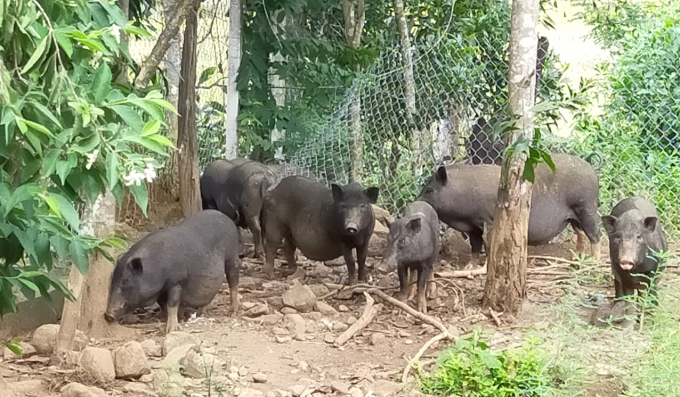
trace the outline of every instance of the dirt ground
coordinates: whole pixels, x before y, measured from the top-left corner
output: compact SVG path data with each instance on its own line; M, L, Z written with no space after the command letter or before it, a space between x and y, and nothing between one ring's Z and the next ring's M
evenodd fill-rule
M318 296L324 296L346 281L346 267L330 262L328 266L299 257L305 270L303 278L267 281L260 272L262 261L243 257L240 288L243 312L263 303L269 315L252 318L246 316L228 317L229 294L227 285L202 316L192 317L181 325L182 331L198 336L202 346L226 363L225 367L216 368L209 381L204 380L186 381L183 385L187 396L247 395L284 396L296 395L296 387L313 385L306 394L315 396L336 392L346 386L356 387L352 396L389 395L388 390L401 388L398 383L408 359L414 355L426 341L439 333L435 328L376 298L383 306L376 319L341 347L336 347L331 343L362 315L366 301L363 294L344 291L325 299L339 314L300 313L306 323L301 332L291 327L287 317L275 314L282 311L281 295L296 281L311 286ZM543 310L553 304L565 293L552 272L537 273L535 269L555 262L548 259L534 259L530 261L527 298L520 317L515 323L503 314L491 313L480 308L485 276L449 279L437 276L437 297L428 300L429 314L461 336L477 325L493 336L493 345L498 348L520 344L525 329L545 321ZM64 370L52 365L47 358L35 356L29 358L8 360L0 365L0 373L19 396L56 396L64 384L80 380L78 370ZM162 346L164 325L159 318L158 310L147 310L138 313L127 326L135 330L135 339L141 341L152 339ZM459 236L448 241L448 249L442 254L438 274L443 275L464 265L470 255L460 254L453 257L445 252L462 253L470 252L467 243ZM395 272L385 273L381 271L380 258L369 258L372 284L382 288L391 296L398 284ZM530 255L570 259L575 245L571 240L562 243L530 248ZM156 395L133 393L128 381L118 380L100 386L111 396ZM89 345L113 349L125 341L124 339L91 340ZM426 353L420 361L430 362L446 347L446 343L440 343ZM602 394L603 388L597 387L592 396L616 396L608 385L606 394ZM611 294L611 288L588 288L590 294ZM134 240L143 234L128 230L127 237ZM141 383L151 384L153 378L143 377ZM162 358L150 356L152 365ZM409 394L409 388L400 392Z

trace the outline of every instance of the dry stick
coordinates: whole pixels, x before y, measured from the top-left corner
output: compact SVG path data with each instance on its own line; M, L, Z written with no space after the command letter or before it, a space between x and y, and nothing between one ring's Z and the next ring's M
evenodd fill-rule
M471 276L480 275L484 275L487 273L487 269L486 265L485 265L477 269L457 271L441 272L437 272L436 275L443 278L466 278Z
M424 322L432 325L437 328L443 333L450 337L448 329L439 321L432 317L415 310L406 304L386 294L380 290L376 288L372 288L367 291L368 293L376 295L385 301L403 310L412 316Z
M426 342L409 362L402 372L402 377L400 382L405 383L408 381L408 377L412 366L412 363L419 360L426 351L434 344L439 341L444 339L448 339L452 340L453 339L450 335L442 333L435 336Z
M338 347L344 344L356 334L368 325L376 316L383 305L374 305L374 300L365 290L364 293L367 302L363 313L359 319L353 324L335 340L334 345Z
M448 279L441 278L436 281L443 281L449 283L449 285L453 287L453 289L456 294L456 295L460 294L463 316L467 318L467 314L465 304L465 294L462 288L454 283L453 281Z
M498 315L493 309L489 308L490 313L498 327L502 327L500 320Z
M318 298L318 300L324 300L337 294L341 292L346 291L361 289L365 289L366 291L370 289L374 289L385 290L393 289L396 287L377 287L367 284L355 284L357 285L349 286L345 285L326 294ZM323 284L330 288L329 286L334 285L329 283L325 283ZM366 292L364 291L355 291L358 292Z

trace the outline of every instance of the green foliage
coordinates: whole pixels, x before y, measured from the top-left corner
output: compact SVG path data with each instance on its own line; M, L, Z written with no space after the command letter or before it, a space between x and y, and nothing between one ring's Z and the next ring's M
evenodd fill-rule
M117 59L130 60L127 45L119 41L120 31L135 35L145 32L129 24L119 8L107 0L86 1L48 0L20 0L12 2L0 1L0 307L0 315L17 310L13 290L18 289L29 299L39 294L49 299L48 288L57 288L70 295L63 285L49 274L55 262L70 260L82 272L87 271L89 251L96 250L107 256L104 247L121 246L122 240L114 238L99 240L82 230L81 207L85 202L92 202L108 188L120 202L128 185L138 204L146 211L147 194L144 180L151 181L158 165L146 152L164 156L171 142L159 133L166 110L172 109L159 92L152 89L142 96L135 94L130 86L116 83L113 77L119 72Z
M439 368L435 373L428 375L421 375L420 384L422 392L428 394L447 396L452 395L464 397L533 397L545 395L552 382L545 359L535 346L529 345L518 350L497 352L492 351L479 330L475 330L472 334L457 340L454 347L443 352L438 359L437 364Z

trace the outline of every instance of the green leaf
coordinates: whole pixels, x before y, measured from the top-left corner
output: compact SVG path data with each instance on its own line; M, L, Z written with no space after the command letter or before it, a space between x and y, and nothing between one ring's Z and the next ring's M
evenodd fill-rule
M15 356L20 357L22 356L22 351L20 343L20 340L16 339L12 340L4 343L4 346L8 348Z
M129 190L135 199L136 202L142 211L145 216L147 215L148 197L148 192L146 183L143 182L139 185L133 185L129 186Z
M58 158L59 158L60 152L58 149L49 149L43 158L42 167L42 172L44 176L48 176L55 172Z
M85 275L89 268L89 261L88 254L82 244L78 239L73 239L70 244L69 249L73 263L77 268L81 274Z
M73 45L70 37L67 35L61 32L57 31L55 31L55 37L59 45L64 51L68 57L70 59L73 55Z
M115 152L111 152L107 154L106 161L106 176L108 185L111 190L115 187L119 180L119 173L118 169L119 165L119 156Z
M52 246L56 252L59 259L64 260L67 256L69 252L69 245L68 240L61 235L54 235L50 237L50 242Z
M198 81L198 85L201 85L207 81L215 74L216 68L217 67L212 66L203 70L200 76Z
M91 90L94 97L95 103L99 104L105 100L111 89L112 75L111 71L107 63L102 63L95 73L93 79L91 86Z
M17 280L35 292L38 293L40 292L37 286L32 282L26 279L22 278L17 278Z
M45 106L42 104L38 102L30 102L33 107L39 112L46 117L53 123L60 128L63 128L61 124L54 114Z
M49 198L51 197L56 201L58 208L59 213L74 230L79 231L80 221L78 213L71 202L63 196L56 194L50 194Z
M35 175L37 171L41 168L42 162L40 158L34 158L25 164L21 171L21 177L20 179L22 184L25 183Z
M18 187L12 194L7 202L3 204L5 212L4 215L7 216L11 210L15 207L20 203L27 200L33 199L36 195L43 190L37 185L33 184L26 184Z
M153 101L145 98L133 98L128 100L132 104L138 107L143 110L150 115L153 119L160 120L164 120L165 116L163 109L159 106Z
M38 123L25 119L24 118L24 123L29 127L49 137L54 137L51 131L42 125Z
M142 137L133 136L129 137L125 137L123 140L139 144L152 151L156 153L164 156L168 154L165 148L154 140L147 137Z
M72 147L74 150L86 154L91 153L101 142L99 134L96 132L92 132L89 136L85 138L80 140L77 144Z
M157 143L163 146L168 147L174 147L173 143L167 137L157 134L158 135L153 135L148 137L148 139L152 140Z
M49 236L45 233L40 233L36 239L35 248L36 254L38 261L41 265L46 265L49 269L52 265L52 256L50 250L50 241ZM21 274L25 277L30 277L25 274L30 272L26 272ZM39 272L34 272L39 275L43 275Z
M21 74L25 74L38 62L45 52L49 43L50 34L43 37L43 38L36 48L29 60L26 64L21 71Z
M64 184L66 183L66 179L69 174L74 167L71 163L72 162L68 161L58 160L56 166L56 170L61 180L61 183Z
M160 130L161 122L158 120L151 120L145 124L142 130L142 136L146 136L155 134Z
M113 247L119 248L123 248L123 249L127 248L127 242L123 239L116 237L110 237L105 240L106 244L107 244Z
M113 105L109 108L121 117L120 118L136 132L140 132L142 129L144 124L142 119L140 115L134 110L131 107L123 105Z

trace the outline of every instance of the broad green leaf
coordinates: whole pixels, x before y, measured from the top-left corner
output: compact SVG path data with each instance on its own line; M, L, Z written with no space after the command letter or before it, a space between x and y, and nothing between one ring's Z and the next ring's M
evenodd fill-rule
M62 184L66 184L66 179L71 171L74 167L71 163L70 161L58 160L56 166L56 170Z
M85 138L80 140L77 144L72 147L73 150L86 154L91 153L101 142L99 134L95 131Z
M33 291L37 293L41 293L40 292L37 286L32 281L22 278L18 277L17 280Z
M108 185L111 190L115 187L119 180L119 173L118 169L119 165L119 156L115 152L111 152L107 154L106 161L106 176Z
M80 221L78 213L71 202L63 196L56 194L52 194L49 196L54 198L58 206L59 212L69 225L76 231L78 231L80 226Z
M81 274L85 275L89 268L89 261L88 254L82 243L77 239L73 239L70 244L69 249L73 263L77 268Z
M162 135L157 134L147 137L147 138L154 141L159 144L166 147L173 148L174 146L172 142L166 137Z
M146 183L142 182L139 186L135 185L132 185L128 187L136 202L142 211L145 216L147 215L148 197L148 192Z
M21 71L21 74L25 74L38 62L45 52L49 43L50 35L48 34L43 38L36 48L29 60L26 64Z
M48 267L51 268L52 264L52 255L50 251L50 241L49 236L45 233L40 233L37 238L35 244L35 249L37 258L39 263ZM31 272L25 272L21 274L25 277L31 277L25 274ZM39 272L33 272L40 276L42 274Z
M54 114L45 106L39 102L31 102L31 105L39 112L46 117L53 123L60 128L63 128L61 124Z
M34 122L30 120L24 119L24 123L29 127L41 133L50 137L54 137L51 131L44 126L38 123Z
M143 110L150 115L153 119L158 120L165 120L165 115L162 108L156 104L152 101L144 98L133 98L128 100L128 102L138 107Z
M107 63L102 63L95 73L91 86L91 90L94 97L95 103L99 104L103 102L106 98L111 89L112 75L111 71Z
M25 164L21 171L21 177L20 179L22 184L27 182L31 178L32 178L41 167L42 166L42 162L40 158L34 158Z
M18 127L22 134L26 134L28 130L28 128L24 121L23 117L20 117L15 115L15 121Z
M52 212L53 213L58 216L61 216L61 212L60 212L58 203L54 197L50 195L49 195L45 197L45 201L49 208Z
M48 176L55 172L58 158L59 158L60 152L58 149L49 149L45 154L43 158L42 167L42 171L43 175Z
M151 120L145 124L142 130L142 136L146 136L155 134L160 130L161 122L158 120Z
M26 184L18 187L12 194L7 202L2 204L5 210L4 216L7 216L11 210L15 207L20 203L27 200L33 199L36 195L43 190L37 185L33 184Z
M69 36L61 32L57 31L55 33L55 37L59 45L64 51L68 57L68 58L72 58L73 54L73 45Z
M202 71L197 84L201 85L207 81L215 74L216 68L217 67L212 66L207 68Z
M61 235L54 235L50 237L50 242L60 260L64 260L67 256L69 252L69 245L68 241Z
M136 136L130 136L132 137L127 137L123 139L123 140L139 144L152 151L158 154L163 155L168 155L167 151L164 146L160 145L154 140L148 137Z
M106 244L107 244L113 247L120 248L127 248L127 242L123 239L116 237L110 237L105 240Z
M139 114L129 106L121 105L113 105L109 108L121 117L120 118L136 132L140 132L144 126L144 122Z

